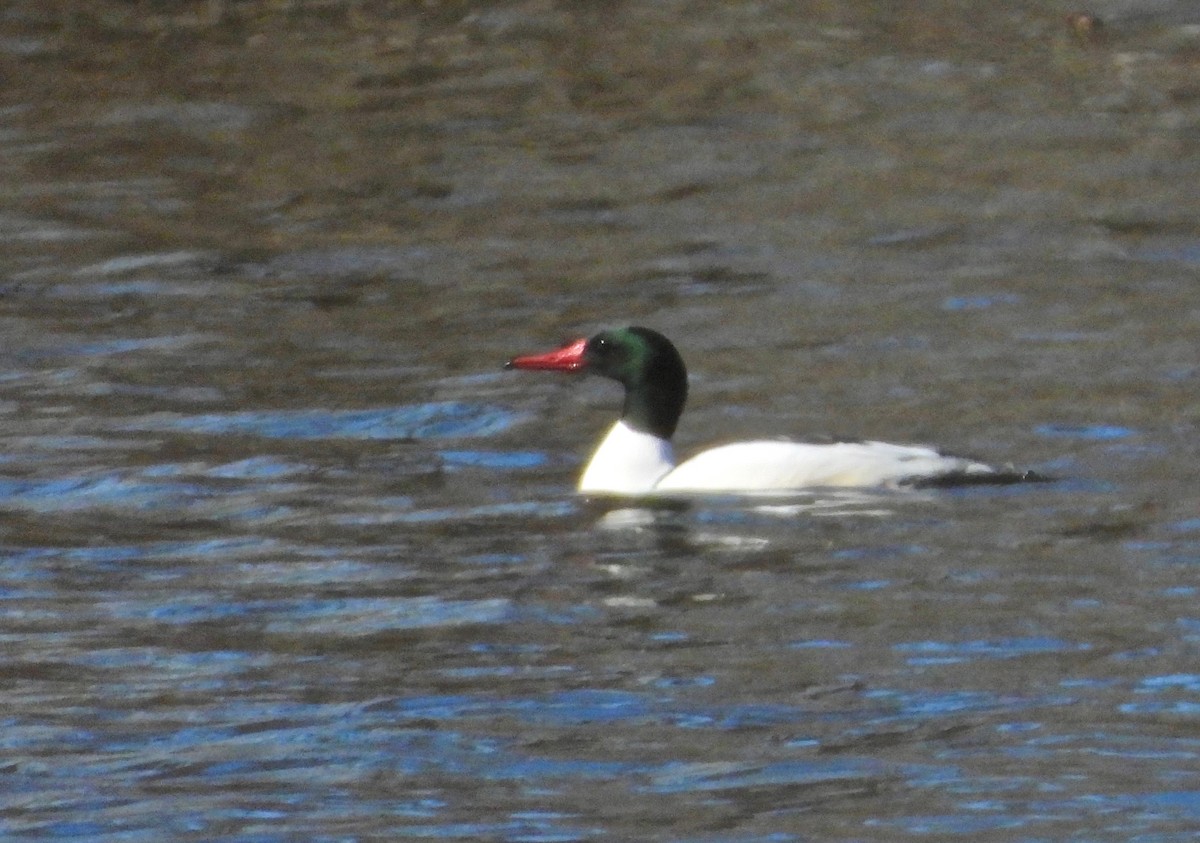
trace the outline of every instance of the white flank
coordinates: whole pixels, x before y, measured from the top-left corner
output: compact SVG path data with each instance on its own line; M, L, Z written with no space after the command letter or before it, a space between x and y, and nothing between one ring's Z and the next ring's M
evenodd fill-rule
M655 486L656 491L777 491L819 487L868 487L893 486L905 481L933 478L954 473L984 474L995 471L988 465L970 460L942 455L932 448L875 442L854 442L827 444L810 444L781 441L756 441L723 446L702 452L665 475Z
M932 448L870 441L827 444L811 444L780 441L755 441L721 446L703 452L674 468L671 443L647 433L637 431L618 421L594 453L579 482L579 492L634 496L654 492L751 492L795 490L818 487L883 487L953 474L993 474L994 468L976 461L942 455Z

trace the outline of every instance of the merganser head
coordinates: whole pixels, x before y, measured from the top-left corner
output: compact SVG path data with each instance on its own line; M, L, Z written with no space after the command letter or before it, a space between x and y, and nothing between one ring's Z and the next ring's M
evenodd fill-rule
M687 398L687 372L682 359L674 345L661 334L648 328L634 326L602 332L588 339L580 339L545 354L514 357L504 368L594 373L620 382L626 388L622 418L630 427L668 439L673 435Z

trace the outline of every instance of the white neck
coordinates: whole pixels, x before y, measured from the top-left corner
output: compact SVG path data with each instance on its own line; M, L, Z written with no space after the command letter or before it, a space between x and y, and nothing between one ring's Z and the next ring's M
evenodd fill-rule
M651 491L659 480L674 467L673 449L669 441L645 432L634 430L622 421L618 421L598 446L581 477L578 488L581 493L637 494Z

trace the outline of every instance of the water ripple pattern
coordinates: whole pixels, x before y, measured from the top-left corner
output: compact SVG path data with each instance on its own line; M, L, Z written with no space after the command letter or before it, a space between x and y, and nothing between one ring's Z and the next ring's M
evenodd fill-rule
M152 416L124 425L125 429L136 431L172 431L217 435L232 434L294 439L350 438L355 439L418 439L484 436L498 432L510 426L516 417L512 412L490 407L453 402L446 402L408 407L359 410L341 410L249 411L191 416Z
M1195 0L1087 3L479 2L8 0L0 23L0 807L0 840L18 843L344 843L366 841L745 843L967 841L1192 843L1200 826L1200 428L1197 285L1200 268L1200 33ZM675 446L680 456L739 438L872 439L926 444L1053 478L1053 482L959 489L799 491L794 495L610 501L573 492L588 450L620 413L620 390L606 379L504 371L511 356L628 323L657 328L679 344L692 378Z

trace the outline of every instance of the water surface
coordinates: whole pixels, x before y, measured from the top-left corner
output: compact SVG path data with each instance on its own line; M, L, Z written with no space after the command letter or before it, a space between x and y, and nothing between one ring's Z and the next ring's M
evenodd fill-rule
M1200 821L1196 302L1200 22L1189 3L1104 4L1102 30L1079 28L1042 4L501 4L240 3L11 4L0 19L0 59L7 70L0 116L0 640L4 641L0 829L9 840L882 840L1191 840ZM649 324L676 339L692 369L692 399L677 440L682 452L733 436L840 435L923 442L1056 476L1029 486L893 493L807 493L774 500L700 499L665 507L603 505L573 495L574 476L620 402L611 383L500 370L505 359L610 325Z

